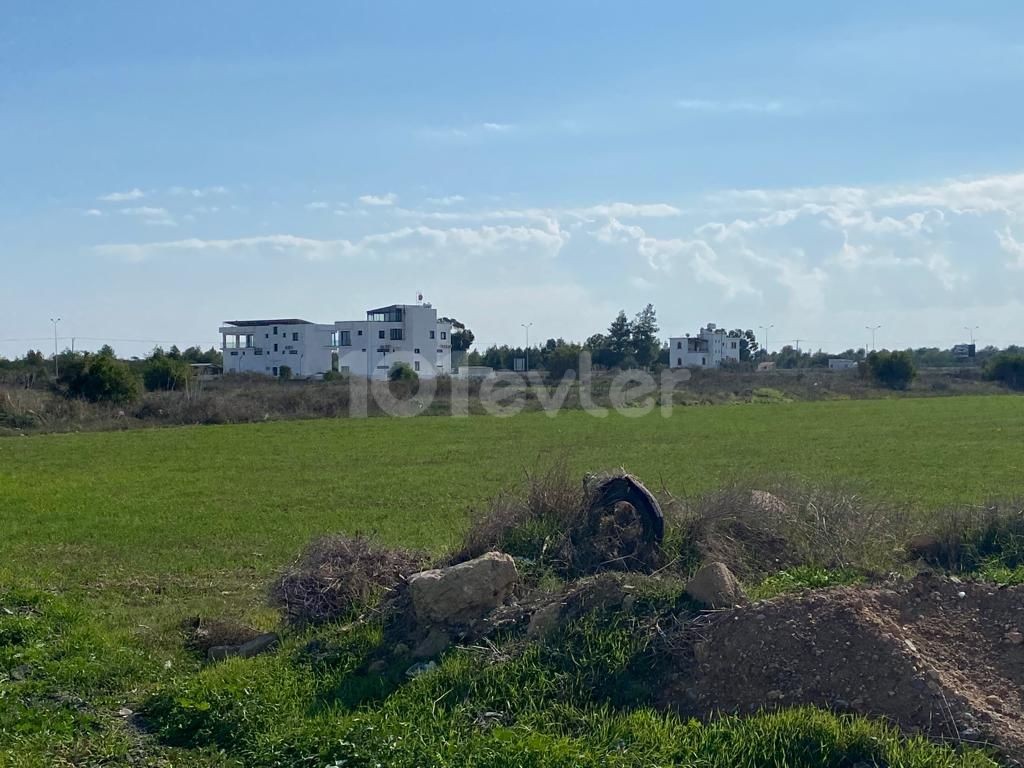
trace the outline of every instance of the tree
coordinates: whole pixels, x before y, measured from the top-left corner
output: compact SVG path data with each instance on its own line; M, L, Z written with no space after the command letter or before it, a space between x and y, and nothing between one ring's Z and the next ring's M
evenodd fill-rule
M65 386L67 397L79 397L94 402L109 402L120 404L131 402L138 396L139 382L135 375L126 364L107 355L74 355L62 370L60 382Z
M752 330L735 329L728 333L728 337L740 339L740 361L749 361L759 351L760 347Z
M609 327L607 337L607 346L615 354L623 357L631 352L632 344L632 325L626 316L624 309L620 311Z
M631 333L632 353L638 365L642 367L648 367L657 360L661 345L657 335L659 328L657 322L655 310L652 304L648 303L644 309L636 315L631 327Z
M895 352L882 351L884 352L872 352L868 357L867 362L868 370L872 379L878 384L892 389L905 390L916 376L916 370L912 355L908 352L893 351Z
M113 358L117 358L114 350L109 344L105 344L97 351L97 355L101 356L105 356Z
M283 365L278 368L278 378L281 380L286 381L291 379L293 372L290 366L286 365Z
M389 381L393 382L418 381L419 376L409 364L405 362L398 362L393 365L389 371L388 376Z
M475 335L470 329L466 328L451 331L451 347L453 352L461 352L468 351L472 346L475 340Z
M1024 388L1024 354L1008 352L1003 352L993 357L985 363L984 374L986 379L999 382L1012 389L1019 390Z
M160 390L165 391L175 390L184 385L189 379L192 373L191 367L184 360L162 355L154 356L147 360L143 372L143 382L146 389L152 391Z

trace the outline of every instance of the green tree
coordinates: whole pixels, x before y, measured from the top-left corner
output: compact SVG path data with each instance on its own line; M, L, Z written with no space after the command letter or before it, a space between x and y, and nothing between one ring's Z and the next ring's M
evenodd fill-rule
M192 373L191 366L182 359L162 355L151 357L146 363L143 372L143 382L146 389L152 391L168 391L177 389L185 385Z
M607 351L607 363L610 367L622 364L627 356L631 355L632 349L632 326L623 309L618 314L609 327L606 339Z
M97 351L97 355L110 357L113 358L117 358L114 349L109 344L105 344Z
M649 302L644 309L636 315L630 329L631 335L632 353L638 365L647 368L657 360L661 348L661 344L657 336L660 329L657 323L655 308Z
M735 338L740 340L740 360L745 362L751 360L754 355L756 355L760 348L754 332L751 330L734 329L728 333L728 338Z
M895 351L891 352L884 351L882 352L872 352L867 359L868 372L875 383L893 389L906 390L917 374L912 355L908 352Z
M389 371L388 376L389 381L393 382L414 381L418 381L419 377L413 368L407 362L398 362L393 365Z
M65 365L61 373L60 383L64 386L66 395L73 398L78 397L94 402L109 402L119 404L125 404L135 399L139 393L139 383L136 376L125 363L107 355L74 355Z
M996 355L986 362L984 370L984 375L986 379L999 382L1012 389L1019 390L1024 389L1024 354L1009 352L1004 352Z

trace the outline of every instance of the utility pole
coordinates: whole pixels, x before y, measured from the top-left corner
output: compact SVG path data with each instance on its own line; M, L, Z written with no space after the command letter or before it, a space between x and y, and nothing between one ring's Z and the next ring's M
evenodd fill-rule
M771 324L767 326L759 326L760 331L762 329L764 342L763 349L764 350L766 359L770 356L768 338L768 331L774 328L774 324Z
M54 356L55 378L59 378L58 345L57 327L62 318L58 317L56 318L51 318L50 320L54 328Z
M973 346L975 343L975 331L980 329L980 326L972 326L974 327L965 326L964 329L969 331L970 337L970 342Z
M533 323L531 322L529 323L521 323L521 326L524 327L526 336L525 359L525 363L526 371L529 372L529 330Z
M800 344L801 344L802 339L795 339L793 340L796 345L796 350L799 355L802 352Z
M872 352L875 351L876 343L876 331L882 328L881 324L875 326L866 326L867 330L871 331L872 336L871 349Z

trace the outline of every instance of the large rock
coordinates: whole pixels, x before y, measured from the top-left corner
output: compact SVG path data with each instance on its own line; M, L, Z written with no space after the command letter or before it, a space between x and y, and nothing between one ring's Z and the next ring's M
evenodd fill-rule
M426 571L412 575L409 580L410 593L417 620L421 622L440 624L453 624L469 622L482 617L505 602L510 597L518 579L517 569L512 558L505 553L491 552L478 558L451 567Z
M724 564L715 562L703 566L686 585L685 591L691 598L705 606L713 609L728 608L746 602L746 596L739 582L731 572Z

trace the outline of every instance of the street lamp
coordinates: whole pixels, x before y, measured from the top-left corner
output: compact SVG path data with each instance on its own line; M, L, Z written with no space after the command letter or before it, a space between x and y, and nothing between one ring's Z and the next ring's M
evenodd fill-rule
M529 330L533 323L531 322L529 323L521 323L521 326L524 327L526 336L525 359L525 366L527 371L529 371Z
M764 344L763 348L765 353L766 359L769 355L768 340L768 331L774 328L774 324L771 324L767 326L759 326L759 328L763 333Z
M970 337L970 342L973 346L975 343L975 331L980 329L980 326L972 326L974 327L965 326L964 329L969 331Z
M49 318L54 328L54 355L55 379L59 377L58 346L58 342L57 327L62 318L59 317L55 318Z
M871 331L872 336L871 351L875 351L876 343L876 331L882 328L881 324L875 326L866 326L867 330Z

